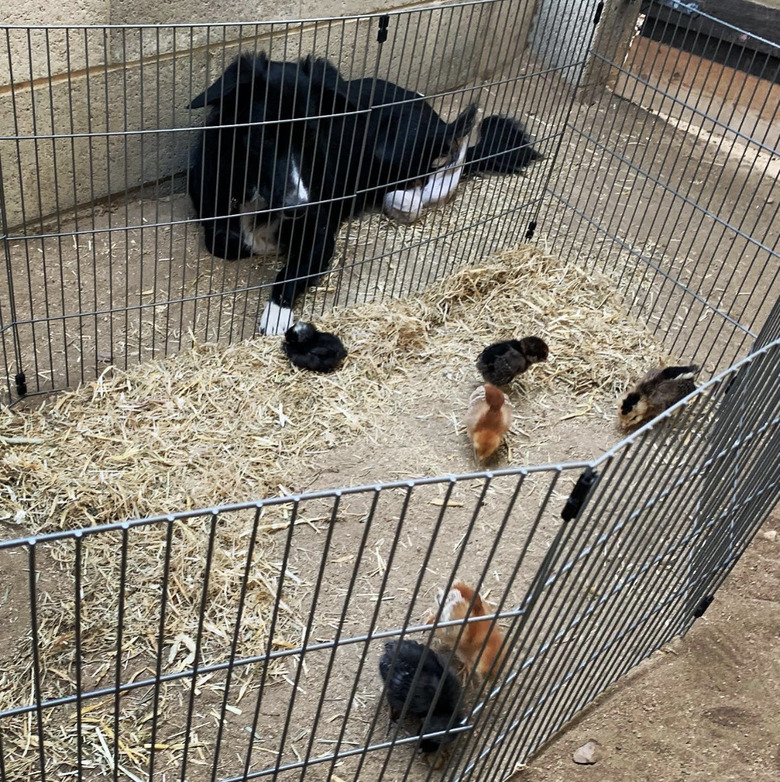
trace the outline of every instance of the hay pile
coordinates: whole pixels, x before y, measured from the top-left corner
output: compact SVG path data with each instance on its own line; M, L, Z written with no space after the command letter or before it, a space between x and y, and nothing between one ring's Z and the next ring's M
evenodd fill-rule
M482 345L512 335L535 334L548 340L552 360L533 369L535 394L564 392L575 397L578 410L611 403L651 362L664 358L662 347L625 312L609 283L531 247L522 247L442 280L414 299L361 306L329 315L320 325L339 334L351 352L344 366L332 375L318 376L293 369L279 350L279 340L262 338L225 348L201 344L178 356L125 371L109 369L95 382L46 402L37 410L0 410L0 519L18 525L19 535L63 530L226 503L283 495L306 488L315 460L325 451L386 434L396 416L425 404L425 386L434 382L465 398L479 381L472 363ZM165 546L165 527L153 526L140 529L127 556L136 604L125 615L123 654L133 675L148 675L157 650L157 616ZM106 666L93 680L102 684L114 657L121 541L120 533L87 539L84 558L83 659ZM201 661L206 664L228 659L243 559L254 517L248 512L218 525ZM195 638L206 534L203 518L177 525L171 549L171 579L164 671L186 668L186 648L174 652L175 639ZM73 692L73 543L64 541L49 548L63 571L63 594L41 600L41 657L47 695ZM287 526L283 508L268 508L261 519L247 606L242 620L238 654L263 654L268 640L268 620L278 587L278 554L273 554L275 532ZM124 763L141 770L148 757L149 715L138 709L136 718L123 716ZM284 586L284 609L275 639L276 649L299 645L304 622L295 593L308 585L288 582ZM4 660L8 683L2 707L30 702L31 667L28 652ZM25 718L4 750L22 766L30 760L34 721ZM61 737L52 736L51 762L72 757L73 733L60 728ZM92 716L107 731L114 700L98 703ZM164 717L169 688L165 688L159 713ZM18 650L29 650L29 640L19 638ZM350 483L350 475L339 475L339 484ZM95 737L95 757L104 756ZM251 668L238 674L249 682ZM271 677L284 674L272 666Z

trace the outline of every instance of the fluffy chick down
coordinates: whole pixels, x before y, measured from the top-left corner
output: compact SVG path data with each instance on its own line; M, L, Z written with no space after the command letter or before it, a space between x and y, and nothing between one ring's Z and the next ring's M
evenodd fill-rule
M455 656L464 667L467 677L474 670L480 679L492 680L496 675L505 653L503 632L493 618L482 621L437 628L436 636L443 646L454 650ZM456 581L445 598L444 591L440 590L437 596L437 602L441 607L440 621L445 622L489 615L494 612L487 607L479 594L465 582ZM435 614L428 618L433 620Z
M651 369L644 377L622 401L618 414L618 423L625 429L636 428L651 420L697 389L695 378L699 370L697 364L688 366L675 366Z
M511 412L509 403L503 392L495 386L489 383L475 389L470 398L469 405L464 422L475 452L478 458L483 461L489 459L499 447L511 424Z
M481 352L476 362L476 366L485 381L500 386L509 384L516 376L525 372L533 364L546 361L549 354L548 345L539 337L526 337L519 340L514 339L501 341L491 344Z

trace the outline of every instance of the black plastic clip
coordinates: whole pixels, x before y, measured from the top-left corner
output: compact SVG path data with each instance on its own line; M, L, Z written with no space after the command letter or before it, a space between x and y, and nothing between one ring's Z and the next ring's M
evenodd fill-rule
M714 600L714 595L710 594L711 595L705 595L700 601L695 608L693 612L693 616L697 619L702 617L708 608Z
M379 17L379 28L377 38L377 42L381 44L387 40L388 34L389 21L390 19L389 15L383 15Z
M598 473L588 466L577 481L561 513L561 518L565 521L569 521L575 518L579 513L591 489L594 485L598 477Z
M28 390L27 388L26 377L24 372L20 372L15 375L15 381L16 391L19 397L22 397L26 395Z
M525 236L525 241L530 241L533 237L537 226L537 222L538 221L534 220L529 223Z
M597 25L600 20L603 10L604 6L604 2L599 2L596 9L595 15L593 21L594 26Z

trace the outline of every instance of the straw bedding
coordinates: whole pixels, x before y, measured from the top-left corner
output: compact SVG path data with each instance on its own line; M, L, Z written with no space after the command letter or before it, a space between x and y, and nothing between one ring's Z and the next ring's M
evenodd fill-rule
M464 401L480 380L472 364L482 345L513 335L537 334L549 342L551 361L533 368L512 401L534 408L536 431L577 415L612 419L617 396L654 361L665 358L660 343L625 313L609 282L527 245L447 277L416 297L336 311L317 324L340 335L351 353L339 372L320 377L293 369L281 353L278 340L261 338L226 347L200 344L179 355L124 371L109 368L97 381L48 401L36 410L0 410L0 519L13 524L18 536L69 529L301 491L309 486L313 463L325 452L384 435L404 412L426 413L426 387L433 385ZM114 652L122 540L119 532L84 539L82 555L83 602L82 657L93 664L87 684L107 685ZM123 651L128 664L148 676L157 650L156 623L166 541L166 528L146 527L127 551L128 589ZM59 598L49 594L39 602L41 660L46 696L73 692L73 542L65 541L46 547L59 574L47 583L64 585ZM165 644L165 671L188 667L191 641L197 632L192 605L201 600L200 574L205 547L200 524L178 526L170 548L171 586ZM204 665L228 659L237 588L244 574L231 553L245 550L255 515L248 511L229 525L217 524L202 655ZM268 640L269 616L278 584L278 555L272 554L274 536L288 524L281 509L264 511L238 647L240 654L261 654ZM21 638L4 661L4 707L30 702L29 639ZM148 714L142 709L123 723L123 763L141 770L148 756ZM295 583L287 582L275 640L279 649L299 644L304 625ZM23 767L34 755L34 719L20 718L18 735L5 734L6 750ZM51 737L50 760L64 759L72 749L74 726ZM91 717L109 739L113 699L96 702ZM450 426L442 432L462 449L464 471L474 467L463 431ZM528 435L515 429L508 437L509 452ZM556 409L548 402L563 396L571 399L568 409ZM159 707L162 718L173 687L165 687ZM340 472L333 484L350 484L354 476ZM407 474L420 474L425 466L411 463ZM94 757L107 757L95 737ZM272 665L270 677L284 675ZM370 480L392 477L372 474Z

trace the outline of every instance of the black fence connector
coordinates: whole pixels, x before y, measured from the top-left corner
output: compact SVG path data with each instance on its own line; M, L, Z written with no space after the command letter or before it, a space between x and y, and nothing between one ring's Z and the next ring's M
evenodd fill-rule
M697 619L702 617L708 608L714 600L714 595L710 594L704 596L699 602L692 612L695 619Z
M377 35L377 42L381 44L387 40L388 36L389 21L390 19L389 15L383 15L379 17L379 27Z
M569 521L575 518L580 512L589 493L595 484L598 478L598 473L589 466L582 474L577 481L564 507L561 512L561 518L565 521Z

